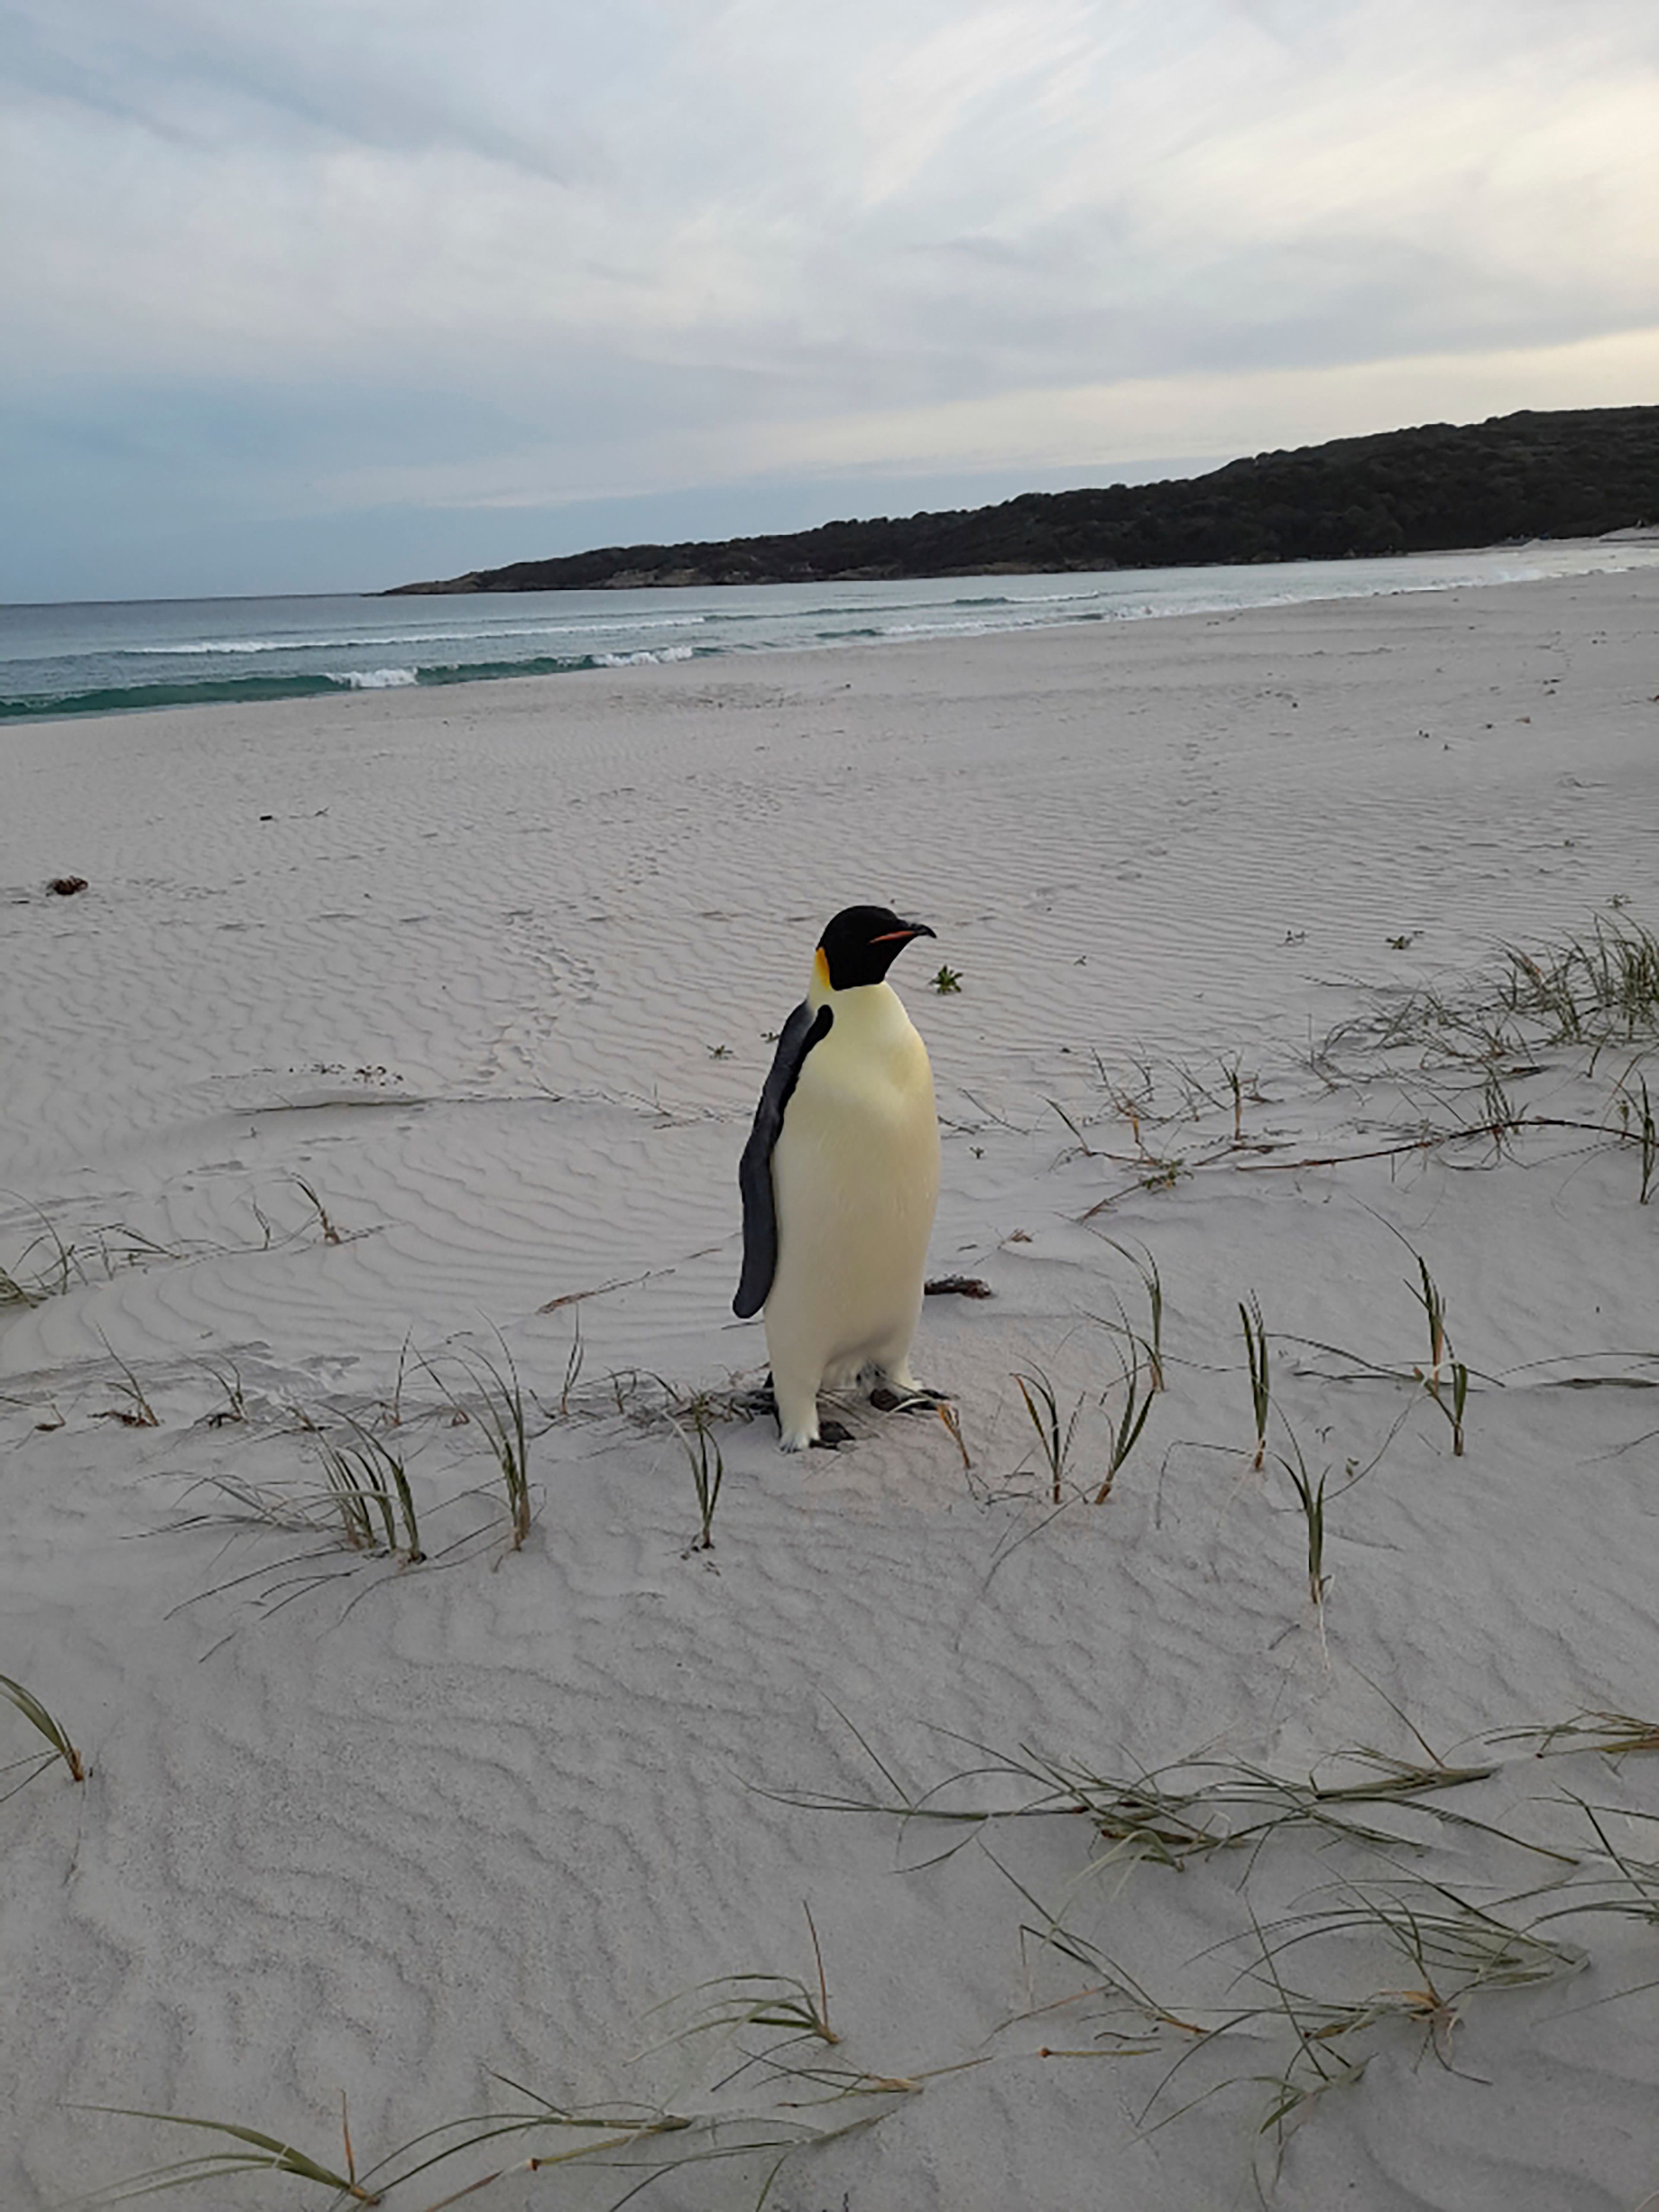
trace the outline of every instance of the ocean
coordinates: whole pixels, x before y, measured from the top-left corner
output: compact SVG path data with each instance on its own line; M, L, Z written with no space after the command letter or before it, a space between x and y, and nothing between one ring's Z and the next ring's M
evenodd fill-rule
M908 581L404 598L319 596L0 606L0 720L23 720L541 675L794 648L961 635L1518 581L1659 565L1659 544L1598 541L1325 562Z

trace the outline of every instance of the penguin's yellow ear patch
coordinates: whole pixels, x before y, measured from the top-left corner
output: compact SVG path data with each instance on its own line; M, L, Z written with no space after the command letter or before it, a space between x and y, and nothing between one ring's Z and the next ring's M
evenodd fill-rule
M833 988L826 954L821 945L815 951L814 967L815 978L824 989Z

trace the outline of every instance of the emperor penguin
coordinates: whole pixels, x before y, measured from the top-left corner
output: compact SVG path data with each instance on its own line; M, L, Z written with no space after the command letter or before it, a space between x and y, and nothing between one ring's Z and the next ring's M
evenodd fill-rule
M902 1395L917 1391L908 1360L923 1299L925 1261L938 1197L940 1147L931 1068L925 1045L884 976L906 944L936 933L882 906L860 905L838 912L819 938L808 994L784 1024L738 1171L744 1216L744 1262L733 1311L744 1319L763 1309L783 1450L793 1452L821 1441L817 1392L845 1386L867 1370Z

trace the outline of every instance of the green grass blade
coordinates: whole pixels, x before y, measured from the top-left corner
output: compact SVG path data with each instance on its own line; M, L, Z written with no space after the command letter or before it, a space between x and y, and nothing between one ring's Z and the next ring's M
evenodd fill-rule
M4 1696L52 1747L69 1769L72 1778L78 1782L85 1779L85 1768L79 1752L55 1717L26 1686L10 1678L0 1674L0 1696Z

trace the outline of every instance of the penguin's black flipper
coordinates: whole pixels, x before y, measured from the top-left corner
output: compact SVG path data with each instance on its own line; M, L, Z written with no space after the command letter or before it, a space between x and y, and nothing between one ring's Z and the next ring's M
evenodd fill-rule
M781 1032L740 1164L738 1176L744 1216L744 1263L732 1310L740 1318L748 1319L760 1310L769 1294L777 1260L777 1224L770 1163L785 1113L809 1052L828 1032L834 1021L833 1009L825 1003L814 1016L805 1001L792 1012Z

